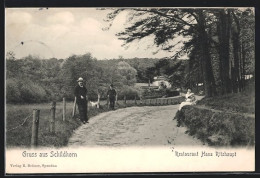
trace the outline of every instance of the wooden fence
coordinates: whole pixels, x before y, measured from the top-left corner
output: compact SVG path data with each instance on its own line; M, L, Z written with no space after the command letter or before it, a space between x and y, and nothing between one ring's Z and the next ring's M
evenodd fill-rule
M184 97L182 96L178 96L174 97L166 98L160 98L150 99L138 100L136 103L135 101L136 105L156 106L163 105L170 105L179 104L184 101Z
M32 130L31 143L31 147L37 147L38 145L38 134L40 118L40 110L38 109L33 109L33 113ZM56 106L56 102L52 102L51 104L50 113L50 118L49 116L50 122L49 129L50 133L55 133L55 118ZM67 99L63 98L63 105L62 120L65 121L66 119L65 114L66 116L66 100Z

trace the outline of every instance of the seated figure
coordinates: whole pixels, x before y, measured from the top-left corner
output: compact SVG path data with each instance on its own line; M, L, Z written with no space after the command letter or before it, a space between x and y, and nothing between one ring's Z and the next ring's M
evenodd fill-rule
M191 93L191 89L188 89L188 90L185 96L185 101L180 104L179 110L181 110L182 107L186 105L192 105L196 104L196 96L195 98L194 93Z

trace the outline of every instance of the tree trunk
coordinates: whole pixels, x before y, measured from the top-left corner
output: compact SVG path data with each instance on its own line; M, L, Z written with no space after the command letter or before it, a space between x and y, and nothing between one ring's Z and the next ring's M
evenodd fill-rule
M212 67L211 60L209 52L209 48L208 37L205 27L205 18L203 12L203 10L199 10L198 13L199 20L198 25L199 35L198 33L199 42L201 49L201 61L203 69L204 87L205 91L205 95L209 97L216 95L216 90Z
M240 33L240 26L239 21L233 11L232 10L232 15L233 15L236 26L233 27L232 30L233 49L234 59L234 84L235 84L234 88L234 92L242 91L241 90L241 85L240 70L240 60L241 62L240 55L241 54L240 47L240 43L239 39Z
M233 46L234 62L234 71L233 75L234 73L233 80L234 85L233 88L233 92L237 93L240 89L240 85L239 70L239 43L238 34L237 32L233 32L233 38L232 36Z
M241 74L242 88L244 91L245 87L245 54L246 56L245 51L245 46L243 40L241 44L242 46L241 45L242 50L241 48L241 54L242 52L241 57L242 64L241 67L242 65Z
M229 42L230 38L230 12L228 11L227 15L224 10L221 10L219 13L219 22L218 26L219 40L220 45L219 46L219 55L220 61L219 65L220 69L220 75L222 87L222 94L230 93L231 91L231 83L229 75L230 65L230 61L229 54L230 46Z

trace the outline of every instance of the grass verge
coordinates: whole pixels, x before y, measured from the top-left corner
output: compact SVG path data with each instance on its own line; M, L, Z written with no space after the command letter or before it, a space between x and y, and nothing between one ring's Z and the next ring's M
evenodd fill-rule
M254 114L255 112L255 92L242 92L240 93L233 94L229 94L222 96L212 97L208 98L204 98L196 103L199 105L207 105L205 106L212 108L210 109L224 110L222 111L237 112Z
M254 101L248 94L242 93L237 94L232 94L219 97L211 98L206 98L198 102L198 105L204 105L204 107L192 106L184 106L181 110L176 112L175 118L177 121L177 126L187 126L189 135L195 136L204 142L206 142L210 145L219 146L253 146L255 143L255 117L251 114L255 112Z

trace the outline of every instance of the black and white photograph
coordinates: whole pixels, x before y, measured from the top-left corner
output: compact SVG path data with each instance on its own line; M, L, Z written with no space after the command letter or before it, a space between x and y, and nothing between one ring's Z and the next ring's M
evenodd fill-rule
M11 8L5 7L5 174L63 173L174 172L202 172L255 171L255 7L116 7L49 7Z

